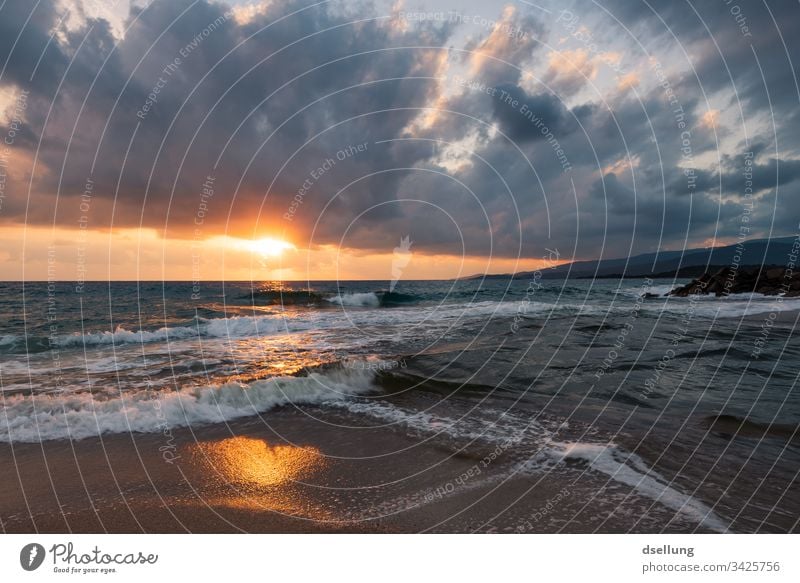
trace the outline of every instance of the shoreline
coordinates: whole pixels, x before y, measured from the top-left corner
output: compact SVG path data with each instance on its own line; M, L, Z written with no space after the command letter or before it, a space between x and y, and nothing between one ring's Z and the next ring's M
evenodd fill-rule
M555 471L535 476L509 473L506 452L488 448L453 451L439 443L404 435L386 427L362 427L357 438L336 426L353 420L326 413L323 423L288 408L271 412L268 425L254 417L231 423L173 430L168 443L162 434L119 434L81 440L0 445L0 463L12 469L0 499L0 522L4 532L29 533L153 532L164 533L262 532L267 533L567 532L688 532L706 530L674 517L675 513L652 508L654 501L637 495L631 488L590 473L571 483ZM623 508L585 505L605 487L629 493Z

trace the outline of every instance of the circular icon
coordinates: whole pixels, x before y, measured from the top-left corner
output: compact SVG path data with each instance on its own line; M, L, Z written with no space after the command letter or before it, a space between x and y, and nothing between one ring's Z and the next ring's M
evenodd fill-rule
M40 567L44 560L46 552L43 546L37 543L30 543L23 547L20 553L20 563L23 569L27 571L33 571Z

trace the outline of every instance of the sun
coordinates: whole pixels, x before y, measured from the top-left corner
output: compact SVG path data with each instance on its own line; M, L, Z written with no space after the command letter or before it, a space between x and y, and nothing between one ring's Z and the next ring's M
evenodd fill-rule
M284 251L295 249L294 245L288 242L274 238L262 238L248 242L246 246L252 252L265 257L273 257L280 256Z

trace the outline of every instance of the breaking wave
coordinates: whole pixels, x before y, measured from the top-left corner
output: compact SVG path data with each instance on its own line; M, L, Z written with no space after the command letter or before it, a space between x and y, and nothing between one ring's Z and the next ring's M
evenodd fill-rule
M279 377L251 382L201 386L173 391L136 391L123 396L97 396L87 392L46 396L17 395L5 398L0 416L0 442L37 442L42 440L69 439L76 440L108 433L157 433L169 428L218 423L259 414L281 406L303 404L320 404L345 400L350 396L363 394L376 390L372 382L375 373L367 370L330 370L325 372L315 372L303 377Z

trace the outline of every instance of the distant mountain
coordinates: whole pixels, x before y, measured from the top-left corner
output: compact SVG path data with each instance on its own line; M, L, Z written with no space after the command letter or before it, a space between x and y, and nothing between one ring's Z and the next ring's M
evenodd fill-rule
M694 277L705 272L705 267L712 269L734 264L734 256L741 255L738 264L742 266L770 265L785 266L794 241L794 237L784 237L746 241L741 247L737 244L719 247L685 249L684 251L666 251L636 255L626 258L580 261L562 265L554 268L541 270L542 278L633 277ZM478 279L484 277L491 279L526 279L534 277L534 270L512 274L504 274L474 275L463 279Z

